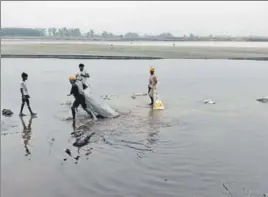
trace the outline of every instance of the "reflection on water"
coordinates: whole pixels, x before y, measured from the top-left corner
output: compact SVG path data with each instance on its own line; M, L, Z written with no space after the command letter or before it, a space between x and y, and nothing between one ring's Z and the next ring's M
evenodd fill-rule
M22 134L22 138L24 143L25 152L25 156L30 156L31 154L31 152L29 148L29 143L31 139L32 133L32 123L33 117L30 117L27 127L26 125L23 117L20 117L23 128Z
M157 137L160 131L159 130L159 126L157 126L157 124L163 117L161 113L161 111L157 110L149 110L148 117L148 124L149 128L147 138L148 144L152 145L157 142Z
M88 160L93 148L89 147L90 145L92 136L96 133L94 132L90 132L90 127L92 124L92 122L91 122L80 120L81 122L78 124L76 120L74 121L72 121L72 131L70 136L69 141L72 142L72 147L65 149L65 153L69 156L67 157L74 159L75 163L76 164L77 164L80 158L85 156L85 159ZM66 161L69 159L65 158L64 157L64 161Z

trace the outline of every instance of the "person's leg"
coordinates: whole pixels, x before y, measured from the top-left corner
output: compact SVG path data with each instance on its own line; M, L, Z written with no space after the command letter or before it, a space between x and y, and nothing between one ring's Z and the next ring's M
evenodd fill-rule
M71 106L73 120L75 120L75 118L76 112L75 111L79 105L79 103L77 99L73 102L72 108Z
M24 116L26 115L22 113L23 111L23 109L25 104L25 100L26 99L22 98L22 102L20 112L19 116L20 114L20 116Z
M150 97L151 102L150 105L153 105L154 101L153 97Z
M84 99L81 103L81 104L83 108L90 116L93 120L97 120L97 118L93 112L91 110L87 109L87 107Z
M28 97L26 97L25 101L32 116L35 116L37 114L33 112L30 106L30 102Z
M148 86L148 96L150 97L151 103L148 105L153 105L154 101L153 96L153 92L152 88Z

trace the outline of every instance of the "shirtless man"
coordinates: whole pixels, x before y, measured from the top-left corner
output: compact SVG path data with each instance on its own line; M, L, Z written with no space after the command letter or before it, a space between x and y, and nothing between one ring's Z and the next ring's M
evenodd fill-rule
M156 89L157 79L157 78L154 73L155 72L155 68L151 66L150 69L149 85L148 86L148 96L150 97L151 101L150 105L153 105L154 103L154 93Z

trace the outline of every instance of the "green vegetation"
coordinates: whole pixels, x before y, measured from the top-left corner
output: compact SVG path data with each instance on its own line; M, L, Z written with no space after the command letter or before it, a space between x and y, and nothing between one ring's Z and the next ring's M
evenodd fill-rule
M128 32L124 35L117 35L110 32L104 31L100 34L98 34L92 29L84 33L83 34L79 28L65 28L67 27L59 28L52 28L1 28L0 34L2 38L9 38L20 37L27 38L31 38L62 39L77 39L101 41L268 41L268 37L261 37L257 36L243 37L219 36L215 36L211 35L207 36L197 36L193 34L185 35L179 37L177 36L173 36L170 32L165 32L158 35L140 35L134 32Z

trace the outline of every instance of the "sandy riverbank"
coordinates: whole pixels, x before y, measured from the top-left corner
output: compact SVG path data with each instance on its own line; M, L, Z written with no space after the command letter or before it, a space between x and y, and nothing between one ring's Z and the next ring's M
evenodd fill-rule
M268 60L268 48L261 48L253 47L255 48L243 47L230 47L196 46L139 46L131 45L127 46L119 45L97 44L79 44L79 45L71 43L57 43L53 44L43 43L33 44L22 43L18 44L1 44L1 52L2 58L43 58L54 58L77 59L159 59L157 58L164 59L238 59L261 60Z

